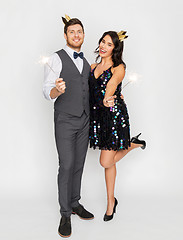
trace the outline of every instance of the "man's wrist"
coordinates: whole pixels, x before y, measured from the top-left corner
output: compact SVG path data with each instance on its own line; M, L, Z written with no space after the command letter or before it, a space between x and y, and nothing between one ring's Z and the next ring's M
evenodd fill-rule
M62 93L58 91L59 90L55 87L51 89L53 90L50 91L50 95L51 99L53 99L61 95Z

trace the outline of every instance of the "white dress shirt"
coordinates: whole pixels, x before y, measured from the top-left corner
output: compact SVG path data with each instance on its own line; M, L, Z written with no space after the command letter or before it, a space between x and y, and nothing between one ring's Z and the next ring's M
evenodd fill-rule
M43 89L43 93L46 99L50 100L54 102L58 98L51 99L50 94L51 89L55 87L55 81L60 77L60 73L62 70L62 62L60 58L57 53L53 53L49 58L48 62L48 66L46 63L44 66L44 76ZM69 47L66 45L64 48L64 49L72 60L78 69L80 73L82 72L83 68L83 59L82 59L79 57L78 56L75 60L73 56L74 50ZM51 69L52 67L53 71Z

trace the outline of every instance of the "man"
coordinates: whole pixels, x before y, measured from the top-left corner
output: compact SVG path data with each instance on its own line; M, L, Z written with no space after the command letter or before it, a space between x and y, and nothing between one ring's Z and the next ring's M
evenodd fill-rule
M64 37L66 40L66 44L65 48L51 55L48 65L45 66L45 72L43 90L44 95L48 100L52 100L54 103L54 111L55 137L59 160L58 181L58 190L61 218L60 224L58 230L59 234L63 237L69 237L71 234L71 221L70 217L72 213L77 214L80 218L88 220L94 218L94 215L86 210L79 202L80 198L81 179L88 145L89 133L89 101L88 78L90 70L90 66L80 50L84 40L84 30L83 25L79 19L66 17L66 19L62 18L65 24L64 31Z

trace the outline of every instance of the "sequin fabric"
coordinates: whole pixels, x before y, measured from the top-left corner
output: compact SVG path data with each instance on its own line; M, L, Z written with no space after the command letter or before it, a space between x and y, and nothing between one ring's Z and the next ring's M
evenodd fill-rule
M120 98L121 89L122 83L119 84L114 94L118 97L116 97L114 107L105 107L103 104L103 100L106 90L106 86L108 82L112 76L111 67L105 71L96 79L94 75L95 67L90 73L89 80L90 102L90 127L89 134L90 148L94 148L94 149L98 148L102 150L114 150L127 149L130 145L130 131L129 118L127 108L124 100Z

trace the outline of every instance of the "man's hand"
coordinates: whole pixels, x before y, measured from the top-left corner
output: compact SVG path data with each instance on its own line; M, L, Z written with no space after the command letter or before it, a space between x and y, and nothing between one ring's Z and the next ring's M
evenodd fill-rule
M58 91L59 92L62 94L65 93L66 86L64 80L63 82L63 78L58 78L58 80L57 78L55 82L56 88Z
M105 98L103 99L103 103L105 107L113 107L114 105L114 100L116 97L116 95L112 96L109 96L111 97Z

